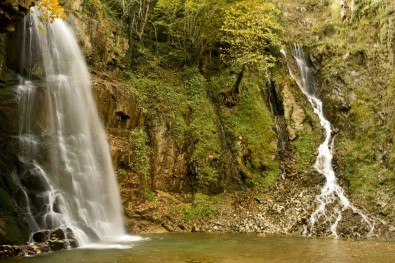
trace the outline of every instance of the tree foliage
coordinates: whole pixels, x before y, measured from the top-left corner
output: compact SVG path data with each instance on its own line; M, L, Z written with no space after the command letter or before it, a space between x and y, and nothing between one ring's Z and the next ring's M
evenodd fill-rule
M142 41L144 36L146 32L147 27L150 21L149 19L152 11L158 0L100 0L101 3L104 4L106 11L118 19L119 19L127 26L127 30L131 37Z
M63 7L61 6L57 0L41 0L36 3L36 4L41 13L41 19L49 19L51 23L52 22L56 19L64 19L66 18Z
M174 59L189 63L199 62L204 54L222 53L223 61L249 67L256 66L270 67L275 60L272 50L278 50L281 43L281 37L282 27L280 21L281 12L268 0L141 0L101 0L113 8L127 25L132 39L137 39L144 45L154 42L156 47L167 45L162 52L170 55Z
M246 67L258 66L264 69L270 68L277 59L273 56L273 51L278 50L281 46L281 39L282 27L280 21L281 11L273 4L263 0L243 0L237 2L229 7L225 12L223 25L221 29L222 35L221 40L224 46L222 49L222 58L225 62L237 64Z
M147 26L147 25L149 21L149 15L151 11L156 4L158 0L131 0L133 1L129 1L128 8L128 9L130 13L130 19L129 17L131 33L136 36L141 42Z
M354 8L352 8L353 13L352 15L356 17L360 17L365 16L371 13L375 13L378 9L384 6L385 6L385 0L356 0L354 6Z
M154 25L163 36L175 47L183 51L186 56L186 60L191 60L199 58L206 50L212 49L219 39L219 30L221 23L223 1L199 0L159 0L155 8Z

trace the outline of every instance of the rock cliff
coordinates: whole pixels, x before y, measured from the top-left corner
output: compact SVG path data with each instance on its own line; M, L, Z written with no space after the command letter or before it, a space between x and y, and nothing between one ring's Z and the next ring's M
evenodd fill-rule
M5 32L11 32L15 30L15 23L16 23L27 14L28 11L30 6L35 2L33 1L24 0L20 0L12 1L3 0L1 1L0 2L0 32L4 33Z
M317 148L322 139L322 129L308 102L289 75L285 59L279 53L277 65L270 74L277 103L283 109L275 115L271 109L267 79L254 72L245 73L237 100L230 101L228 95L238 77L232 69L224 68L214 54L206 55L198 65L177 66L156 54L163 44L151 39L145 46L131 36L119 19L111 14L103 1L64 1L68 19L75 31L92 73L93 90L100 115L107 130L115 169L117 173L127 225L132 232L155 231L259 232L268 233L302 234L307 230L310 215L317 206L315 198L325 180L313 169ZM308 51L310 61L320 74L321 89L318 95L324 102L325 114L336 130L334 166L341 185L354 203L377 220L377 235L391 236L389 224L394 221L394 155L392 130L394 125L392 96L395 83L393 74L395 5L390 1L377 1L377 7L361 1L353 8L354 1L306 1L280 0L279 5L282 10L285 25L284 42L288 48L295 43L301 44ZM17 188L12 181L12 171L18 164L15 155L15 143L11 138L16 134L18 122L17 104L11 88L16 84L16 74L5 65L9 35L0 36L2 75L0 86L0 143L3 150L0 157L1 176L0 187L1 209L5 214L0 215L0 242L19 242L26 237L27 230L16 211L14 199ZM346 213L344 222L339 226L341 236L361 237L367 235L367 231L351 213ZM329 235L324 223L313 234ZM283 129L280 136L278 122Z

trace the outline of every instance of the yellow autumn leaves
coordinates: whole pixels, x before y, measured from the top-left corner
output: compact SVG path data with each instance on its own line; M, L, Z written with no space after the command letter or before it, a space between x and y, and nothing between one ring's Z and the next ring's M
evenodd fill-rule
M259 0L240 0L225 10L223 24L220 30L222 34L221 41L224 46L222 49L222 57L225 61L237 63L244 66L259 66L264 70L273 66L276 60L272 52L281 48L281 35L283 30L280 19L281 17L281 12L274 4L267 1Z
M56 19L65 19L66 17L64 12L64 8L59 4L58 0L41 0L36 3L36 5L41 12L41 16L40 19L48 19L51 23Z

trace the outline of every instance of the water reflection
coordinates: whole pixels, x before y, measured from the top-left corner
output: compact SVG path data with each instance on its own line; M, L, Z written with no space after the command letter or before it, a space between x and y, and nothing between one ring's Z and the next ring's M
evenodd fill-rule
M99 250L87 249L80 249L58 252L31 258L10 259L3 262L27 262L31 263L42 262L88 262L100 263L105 262L128 263L233 263L237 262L246 263L263 263L328 262L365 262L395 262L395 242L381 241L352 241L325 239L289 237L265 237L253 235L230 235L186 234L163 234L159 235L150 235L139 241L128 242L130 249L103 249Z

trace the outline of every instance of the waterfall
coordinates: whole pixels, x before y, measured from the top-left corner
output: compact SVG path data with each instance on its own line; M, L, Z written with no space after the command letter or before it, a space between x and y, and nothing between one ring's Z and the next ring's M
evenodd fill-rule
M95 241L113 239L125 235L119 191L114 173L105 132L98 115L91 91L90 75L74 35L65 22L57 19L52 23L44 22L39 19L40 11L34 7L24 19L17 42L21 44L19 70L22 76L16 91L19 101L20 118L18 135L20 146L19 160L21 164L17 171L17 177L25 199L24 204L29 225L32 232L58 228L71 229L80 246L84 246Z
M288 61L288 66L291 77L295 80L297 84L312 106L315 114L318 116L321 125L325 132L325 138L318 149L318 153L314 167L317 171L325 177L326 181L319 194L316 198L318 203L318 207L312 214L310 218L310 234L313 229L320 219L324 219L330 226L331 233L334 237L338 237L337 230L338 224L342 219L342 215L345 210L350 209L356 214L360 215L362 219L367 225L372 233L374 229L374 221L368 217L359 209L354 206L346 196L342 187L338 185L334 169L332 164L334 144L334 138L332 135L332 127L330 122L325 118L323 110L323 103L316 95L318 87L315 70L309 65L307 57L304 53L303 48L299 45L295 45L292 50L292 55L296 65L296 71L291 68L289 59L284 49L282 52Z
M270 77L267 77L267 95L265 96L265 92L262 91L262 95L267 98L268 103L270 107L270 110L273 116L277 137L277 154L280 161L281 169L282 170L281 175L282 179L285 179L286 171L284 164L284 154L288 147L288 134L286 129L286 125L284 117L284 110L281 103L278 98L277 92L275 86Z

